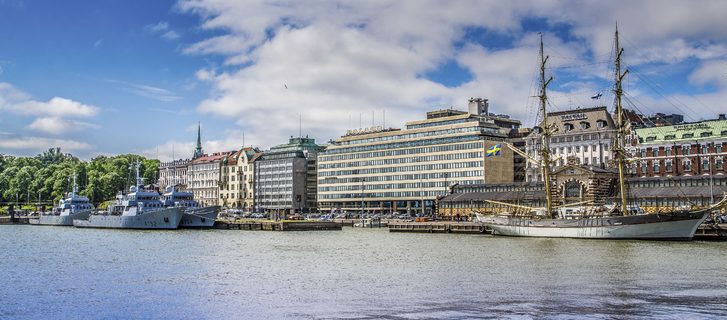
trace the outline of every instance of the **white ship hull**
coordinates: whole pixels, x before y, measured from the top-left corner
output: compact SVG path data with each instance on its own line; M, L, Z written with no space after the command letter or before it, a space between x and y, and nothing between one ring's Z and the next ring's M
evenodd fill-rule
M207 207L192 209L187 209L185 210L178 228L209 228L213 227L219 213L220 206L211 206Z
M73 225L77 227L88 228L109 228L132 229L177 229L180 223L183 214L181 209L177 208L166 208L134 216L104 215L90 215L88 220L81 220L77 219L73 221Z
M73 226L73 220L78 219L84 220L89 218L89 217L92 212L91 210L86 210L88 211L84 211L67 215L42 215L37 219L33 219L34 221L30 224L39 225L67 226Z
M611 217L571 220L555 219L538 220L513 218L506 223L490 224L494 235L529 237L569 238L600 239L644 239L691 240L698 227L707 217L709 212L705 210L704 212L691 213L652 214L639 216Z

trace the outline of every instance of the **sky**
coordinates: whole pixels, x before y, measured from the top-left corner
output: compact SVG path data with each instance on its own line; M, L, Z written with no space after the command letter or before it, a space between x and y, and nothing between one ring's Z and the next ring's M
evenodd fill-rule
M310 136L320 144L343 135L347 129L375 126L403 127L405 122L424 118L427 111L445 108L465 110L469 97L489 98L490 112L509 115L531 128L537 122L538 52L541 33L548 62L547 74L554 78L548 88L550 112L603 105L612 107L614 32L618 23L624 68L630 70L625 79L625 106L644 114L679 113L688 121L711 119L727 111L727 25L725 1L558 1L447 1L419 0L333 1L134 0L126 1L44 1L0 0L0 154L32 156L54 146L87 160L97 156L134 153L162 160L192 157L198 124L202 126L202 142L205 153L239 149L244 145L264 149L287 142L291 136ZM590 98L601 92L601 99Z

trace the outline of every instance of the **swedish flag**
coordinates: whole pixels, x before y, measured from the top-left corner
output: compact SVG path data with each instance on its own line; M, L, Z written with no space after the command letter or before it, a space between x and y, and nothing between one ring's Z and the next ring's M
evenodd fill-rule
M489 148L488 149L486 152L486 157L494 156L498 156L501 154L501 150L502 148L501 144L497 144Z

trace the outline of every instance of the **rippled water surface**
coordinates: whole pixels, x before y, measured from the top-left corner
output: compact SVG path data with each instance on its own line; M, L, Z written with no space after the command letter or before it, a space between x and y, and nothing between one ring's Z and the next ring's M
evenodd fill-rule
M0 226L0 318L115 318L358 319L591 318L727 318L727 242L647 242L509 238L481 235L413 234L390 233L384 229L351 229L322 232L273 232L226 230L132 231L30 226Z

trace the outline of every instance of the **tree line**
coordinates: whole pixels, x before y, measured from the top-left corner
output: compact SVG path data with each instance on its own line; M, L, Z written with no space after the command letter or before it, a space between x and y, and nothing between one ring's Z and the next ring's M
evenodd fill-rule
M135 183L135 170L132 174L129 169L130 165L140 160L140 174L144 179L145 184L156 183L159 160L150 159L137 155L130 154L113 156L98 156L89 162L83 161L68 153L62 153L60 148L52 148L34 157L17 157L0 154L0 203L18 202L23 203L47 202L51 201L55 203L72 189L73 176L75 175L78 188L80 194L88 197L91 202L97 205L102 202L113 199L118 191L127 189Z

